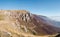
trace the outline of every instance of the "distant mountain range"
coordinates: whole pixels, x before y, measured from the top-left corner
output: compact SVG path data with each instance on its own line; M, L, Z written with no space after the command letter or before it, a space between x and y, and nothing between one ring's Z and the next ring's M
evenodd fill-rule
M55 27L60 27L60 19L59 21L60 17L58 16L49 17L43 16L39 16L41 17L47 21L48 22L53 24L51 25L57 26Z

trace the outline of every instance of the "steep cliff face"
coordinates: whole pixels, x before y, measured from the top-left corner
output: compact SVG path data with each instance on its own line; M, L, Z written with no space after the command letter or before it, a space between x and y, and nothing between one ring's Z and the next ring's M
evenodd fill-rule
M3 37L22 37L26 36L27 37L28 34L28 36L32 35L32 36L36 35L40 36L41 35L50 35L58 33L60 30L60 29L50 25L52 24L45 21L47 20L45 20L37 15L32 14L25 10L0 10L0 36Z

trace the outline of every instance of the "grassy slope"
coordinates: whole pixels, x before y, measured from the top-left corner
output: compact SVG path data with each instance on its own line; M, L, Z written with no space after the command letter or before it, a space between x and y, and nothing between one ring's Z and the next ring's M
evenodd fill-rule
M0 15L0 32L1 30L0 36L5 37L12 37L10 36L14 37L48 37L53 35L40 36L33 35L28 33L22 32L24 31L19 31L18 27L12 23L15 23L17 21L14 19L11 20L13 21L9 20L8 21L9 17L7 18L6 16L8 15ZM2 32L6 32L6 36L5 33ZM9 35L9 36L7 35L8 33ZM22 30L22 29L21 28L21 30ZM3 34L2 35L2 33L3 33Z

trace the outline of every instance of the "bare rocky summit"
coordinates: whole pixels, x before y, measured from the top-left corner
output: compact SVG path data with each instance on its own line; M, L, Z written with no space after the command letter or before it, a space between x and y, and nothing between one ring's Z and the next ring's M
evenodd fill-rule
M54 26L52 26L52 23L49 23L45 20L37 15L29 13L28 11L24 10L0 10L0 37L36 37L42 35L40 36L45 35L52 35L57 34L60 30L60 28L58 28Z

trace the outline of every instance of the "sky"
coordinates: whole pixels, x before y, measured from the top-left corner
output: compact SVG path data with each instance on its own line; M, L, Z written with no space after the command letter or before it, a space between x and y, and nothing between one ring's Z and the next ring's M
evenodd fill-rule
M5 10L26 10L34 14L42 15L50 17L51 16L60 16L60 0L0 0L0 9Z

